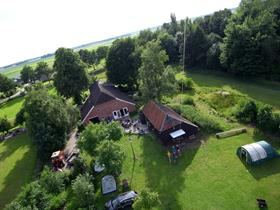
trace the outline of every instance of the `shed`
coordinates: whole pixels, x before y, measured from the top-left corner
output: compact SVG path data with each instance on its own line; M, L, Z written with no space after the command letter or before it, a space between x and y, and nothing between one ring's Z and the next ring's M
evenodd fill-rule
M268 143L265 141L260 141L258 142L245 145L244 145L238 148L236 153L240 158L244 158L248 164L252 165L256 165L261 163L267 160L277 157L278 155L277 151Z

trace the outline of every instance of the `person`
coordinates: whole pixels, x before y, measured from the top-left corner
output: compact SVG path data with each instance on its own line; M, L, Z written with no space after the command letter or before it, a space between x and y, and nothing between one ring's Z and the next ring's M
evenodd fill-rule
M171 163L171 154L168 149L167 154L168 158L170 163Z
M179 145L177 143L176 147L177 155L180 156L181 156L181 151Z

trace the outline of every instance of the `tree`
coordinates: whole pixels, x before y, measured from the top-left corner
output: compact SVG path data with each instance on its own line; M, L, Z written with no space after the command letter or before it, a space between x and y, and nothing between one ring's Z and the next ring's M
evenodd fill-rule
M251 123L256 123L257 119L258 112L258 108L256 104L253 100L251 100L245 103L246 104L241 104L241 106L238 111L236 115L238 119L242 121L242 122Z
M25 112L24 108L21 108L19 112L16 114L15 125L23 125L24 121L25 123L25 118L24 114Z
M167 33L161 33L158 35L158 39L160 42L161 47L165 50L169 58L168 63L173 64L171 63L175 63L179 61L179 47L178 49L177 44L175 38L171 35Z
M79 54L82 61L87 64L90 65L91 65L95 64L96 56L95 57L95 52L94 50L90 51L86 49L81 49L80 51L79 49Z
M210 44L204 32L201 28L201 27L196 24L192 24L187 34L186 35L185 58L185 62L186 66L193 67L198 66L202 66L202 67L206 65L206 54L210 46Z
M144 29L146 30L141 30L136 40L138 46L143 46L147 44L149 42L156 39L157 38L157 34L149 29Z
M66 176L64 172L59 173L55 173L52 171L47 167L45 167L43 171L41 173L39 182L42 187L49 193L56 194L56 195L65 190L65 182Z
M94 209L95 196L94 191L94 186L92 183L93 177L88 174L84 174L86 175L79 175L76 179L72 181L72 190L77 202L75 203L77 203L79 207L89 209Z
M77 157L73 162L73 167L72 176L76 178L78 175L87 173L88 172L88 168L86 163L84 159L80 157Z
M109 50L106 61L107 71L107 76L109 81L117 85L125 86L129 89L135 89L137 85L137 78L138 70L140 59L135 49L135 41L129 37L124 39L119 39L113 42L113 43Z
M103 122L102 123L94 124L92 123L88 125L82 133L78 145L81 149L86 151L90 154L94 154L96 151L97 146L103 141L106 140L111 140L116 141L120 139L123 135L121 126L120 126L119 122L114 121L114 122L109 123L107 124Z
M8 120L6 116L5 117L1 117L0 120L0 133L3 132L4 132L4 133L9 131L10 128L11 130L11 126L12 127L10 122Z
M141 210L152 209L156 207L160 204L159 197L158 193L154 192L151 192L150 189L145 188L145 189L142 190L136 199L136 200L133 205L133 209L137 210Z
M19 195L19 196L17 199L19 203L17 203L23 207L23 208L28 209L45 209L48 207L49 201L49 196L48 196L46 191L38 182L38 180L27 185Z
M107 46L101 46L97 48L95 52L96 54L96 63L99 63L101 60L106 58L109 50L109 47Z
M104 123L94 124L93 125L92 123L88 125L82 133L81 136L80 140L78 141L78 145L80 149L84 150L90 154L92 155L95 154L96 149L98 144L105 139L107 135L106 130Z
M230 19L225 30L225 36L222 47L221 46L222 52L220 58L223 65L231 72L237 75L247 76L263 76L267 78L280 79L280 67L279 69L280 61L279 53L280 49L280 38L277 34L277 22L276 17L270 9L268 3L273 1L266 1L256 0L252 1L244 0L241 4L236 13Z
M125 155L118 143L107 140L103 140L99 145L96 151L97 153L96 157L96 161L101 165L105 165L105 169L109 174L120 175Z
M24 66L20 73L21 75L21 79L24 83L33 82L35 81L35 76L33 68L30 66Z
M268 132L270 132L274 130L274 123L273 118L272 107L269 105L263 105L261 106L260 106L258 111L257 118L257 127L262 130Z
M175 91L176 87L175 77L174 73L171 68L165 68L165 64L168 60L168 57L165 51L161 49L159 42L153 41L148 43L146 47L143 51L141 57L141 66L139 70L139 75L140 91L144 99L148 100L151 99L161 99L165 95L170 95Z
M39 62L36 67L34 71L35 77L38 80L44 80L43 76L44 78L45 76L46 80L50 80L50 79L52 72L51 68L50 68L46 62Z
M121 139L123 135L122 129L123 130L119 122L118 121L114 121L110 123L109 122L106 126L106 130L107 136L106 138L109 140L113 140L116 141Z
M0 92L2 92L9 95L14 92L16 86L13 80L11 79L10 79L4 75L2 74L0 74Z
M80 104L81 102L81 92L87 89L88 85L88 76L83 63L80 59L78 54L71 49L59 48L55 53L54 69L56 73L54 80L54 85L59 93L67 98L74 97L75 103Z
M55 151L63 149L65 145L66 136L75 125L77 121L76 118L75 123L71 120L73 116L70 116L69 109L68 105L63 102L62 99L57 96L50 95L47 91L43 90L38 91L33 91L28 94L24 103L24 106L26 122L27 127L34 141L38 148L39 158L44 161L49 159L50 155Z

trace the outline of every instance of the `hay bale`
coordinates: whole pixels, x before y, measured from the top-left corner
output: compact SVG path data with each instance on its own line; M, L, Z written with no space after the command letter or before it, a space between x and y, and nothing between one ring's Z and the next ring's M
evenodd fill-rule
M223 132L217 133L216 134L216 138L224 138L233 136L241 134L246 132L248 130L245 128L241 128L239 129L235 129Z

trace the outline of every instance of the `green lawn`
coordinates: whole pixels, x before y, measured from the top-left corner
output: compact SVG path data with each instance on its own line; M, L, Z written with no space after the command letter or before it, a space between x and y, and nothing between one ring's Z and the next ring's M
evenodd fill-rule
M6 204L11 202L17 195L20 191L23 186L31 181L34 174L36 162L36 150L27 134L23 134L15 138L1 142L0 143L0 209L2 209Z
M187 74L200 86L218 87L229 86L238 90L244 93L253 98L265 103L270 104L280 109L280 84L275 83L266 81L251 81L242 79L234 78L231 76L219 75L207 72L198 72L193 70L191 71L187 71Z
M14 122L16 115L21 108L23 104L24 100L24 97L20 97L15 99L14 99L5 103L1 105L0 106L0 117L7 116L7 117L10 122Z
M260 197L266 199L270 209L279 209L280 203L280 158L272 160L261 165L253 167L248 166L241 161L235 154L238 146L256 141L264 137L251 133L219 140L213 137L205 138L205 143L196 149L187 149L180 158L177 164L171 165L168 161L166 153L166 149L161 146L157 140L150 136L138 137L133 137L133 145L137 159L134 166L132 151L129 143L125 137L121 141L122 147L126 154L126 158L121 179L126 178L132 181L132 190L141 191L144 187L148 187L159 193L162 205L158 209L164 210L171 209L181 210L190 209L211 209L215 210L224 209L258 209L256 202L256 198ZM112 195L103 196L99 201L99 208L101 208L105 201L110 199ZM97 194L101 198L100 189ZM272 144L279 149L279 145Z

